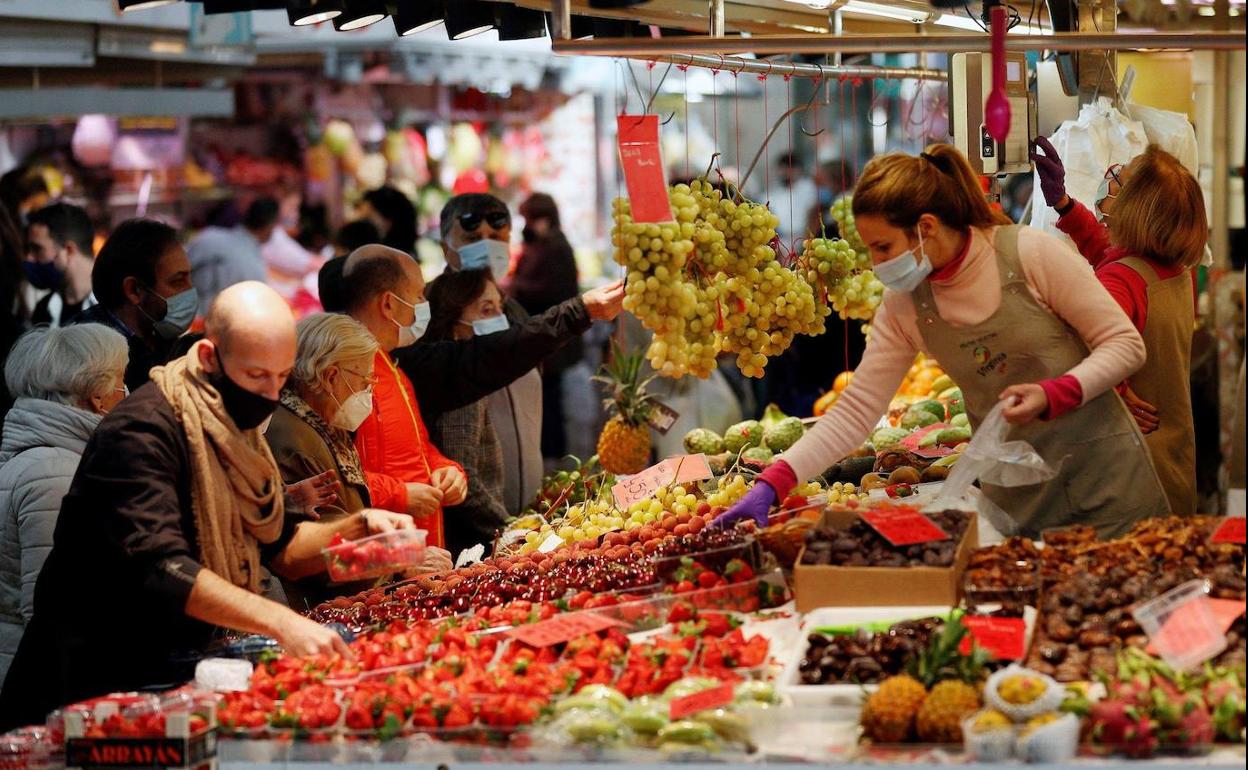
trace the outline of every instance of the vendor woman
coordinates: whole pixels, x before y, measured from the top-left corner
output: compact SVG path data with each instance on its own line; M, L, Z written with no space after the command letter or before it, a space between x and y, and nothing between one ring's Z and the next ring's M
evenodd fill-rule
M1114 387L1142 366L1146 357L1142 338L1081 257L1053 237L1029 227L1016 226L989 206L966 159L952 146L937 143L917 157L892 153L869 162L852 197L856 224L886 291L873 324L868 348L852 382L832 410L761 476L753 489L722 517L723 524L747 518L764 521L770 506L800 480L813 477L860 446L885 410L918 351L934 356L961 387L970 420L975 427L999 401L1007 401L1003 416L1013 425L1008 439L1028 441L1059 473L1050 482L1018 488L984 487L984 492L1012 517L1020 535L1035 536L1048 527L1089 524L1102 536L1119 536L1142 518L1168 514L1169 507L1141 434Z

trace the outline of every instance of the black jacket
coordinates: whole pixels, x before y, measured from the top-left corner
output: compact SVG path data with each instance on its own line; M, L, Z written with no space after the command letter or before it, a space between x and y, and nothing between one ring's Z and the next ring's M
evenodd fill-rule
M427 424L444 412L470 404L504 387L534 368L554 352L589 329L592 321L582 299L578 297L566 301L505 331L468 340L421 343L395 351L395 360L412 381L421 409L422 416Z
M185 354L195 342L203 337L199 334L188 334L171 341L160 341L155 349L127 327L116 316L101 305L97 304L79 314L73 319L73 323L100 323L116 330L126 338L129 346L129 358L125 376L125 383L131 392L136 391L150 380L150 370Z
M76 475L62 503L50 553L36 584L34 614L25 632L0 695L0 730L42 721L49 711L65 704L111 692L178 684L194 677L193 664L177 661L203 648L216 635L215 627L186 616L184 610L199 570L196 525L191 504L191 469L186 435L158 386L148 383L122 402L104 418L86 447ZM288 517L281 538L262 548L262 558L273 558L293 536L294 517Z

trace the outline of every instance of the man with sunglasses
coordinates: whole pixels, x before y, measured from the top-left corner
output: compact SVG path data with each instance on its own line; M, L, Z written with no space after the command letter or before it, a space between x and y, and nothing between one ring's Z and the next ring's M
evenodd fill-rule
M508 512L518 512L532 499L540 488L544 469L541 442L543 413L542 404L543 378L537 369L538 361L519 378L488 396L488 415L502 448L504 475L503 502ZM475 193L455 196L442 209L440 227L448 271L490 269L496 282L501 282L510 270L511 216L504 202L492 195ZM510 325L522 324L529 319L527 312L511 297L505 299L504 312Z

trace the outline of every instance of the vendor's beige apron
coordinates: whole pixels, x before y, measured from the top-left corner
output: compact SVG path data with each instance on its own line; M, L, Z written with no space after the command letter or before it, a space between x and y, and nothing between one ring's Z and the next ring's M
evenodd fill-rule
M1148 312L1142 334L1148 356L1144 367L1129 378L1129 385L1138 397L1159 408L1159 428L1144 437L1172 511L1175 515L1192 516L1196 511L1195 473L1196 469L1194 426L1192 414L1190 364L1195 315L1190 274L1186 270L1168 279L1161 279L1149 263L1137 257L1127 257L1119 262L1140 275L1147 285Z
M1012 517L1021 535L1035 537L1048 528L1080 524L1092 525L1101 537L1122 535L1138 520L1168 513L1168 505L1139 431L1119 396L1112 390L1053 420L1010 429L1007 440L1026 440L1059 474L1049 482L1012 488L984 485L985 494ZM983 322L965 327L954 327L939 317L929 282L924 281L913 293L919 328L927 349L961 387L968 416L975 428L996 404L1002 390L1012 385L1038 382L1063 375L1088 355L1088 348L1074 330L1037 302L1028 289L1018 253L1018 226L998 227L994 242L1001 281L1001 306Z

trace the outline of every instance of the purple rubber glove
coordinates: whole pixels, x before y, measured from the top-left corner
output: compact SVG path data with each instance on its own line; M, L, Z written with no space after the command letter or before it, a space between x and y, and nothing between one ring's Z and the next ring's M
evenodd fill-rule
M1064 179L1065 175L1064 166L1059 154L1046 137L1037 136L1033 148L1043 150L1043 155L1034 151L1029 155L1040 177L1041 190L1046 203L1051 207L1057 208L1067 196Z
M738 502L714 520L712 526L720 528L731 528L741 521L752 520L760 529L767 527L770 510L777 500L777 492L767 483L759 480Z

